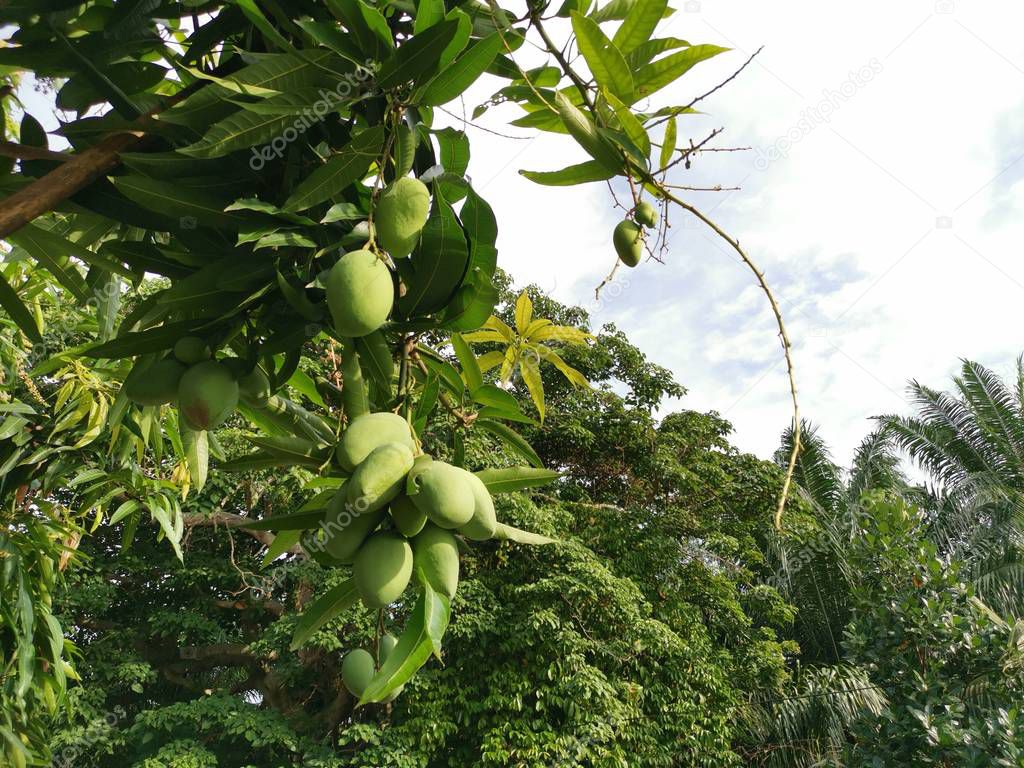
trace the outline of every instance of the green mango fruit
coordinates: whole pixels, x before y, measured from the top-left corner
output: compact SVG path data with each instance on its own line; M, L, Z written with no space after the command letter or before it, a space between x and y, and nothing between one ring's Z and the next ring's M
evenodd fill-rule
M646 201L642 201L636 208L634 212L634 217L636 222L648 228L653 228L657 225L658 219L658 214L656 209L653 205Z
M381 636L379 643L379 655L381 666L385 663L393 650L397 646L398 640L395 636L389 633L386 633Z
M399 443L388 443L373 450L358 466L344 487L349 507L359 513L376 511L385 506L403 490L406 473L413 467L414 459L412 452L406 445Z
M375 254L366 250L358 250L343 255L329 272L326 283L327 302L337 335L346 338L362 337L374 332L386 322L392 310L394 301L394 283L389 269Z
M345 686L354 696L361 697L372 679L376 671L373 656L364 649L355 649L346 654L343 660L341 670L342 680Z
M352 420L342 435L336 450L336 457L338 464L342 469L351 472L375 449L387 443L400 443L406 445L411 450L415 450L416 446L409 423L403 417L391 412L380 412L361 415Z
M641 237L641 229L639 225L630 219L626 219L616 225L613 234L613 245L620 260L629 267L635 267L643 256L643 241Z
M340 563L351 563L365 540L383 522L387 513L384 508L372 511L360 511L353 506L348 505L346 488L342 486L329 501L322 528L324 535L323 549L326 553Z
M215 429L236 409L239 396L239 385L228 368L219 362L211 360L190 367L181 378L178 389L178 403L179 411L187 426L196 431Z
M194 365L209 359L212 355L210 348L202 338L195 336L187 336L178 340L175 344L173 350L173 354L178 360L187 365Z
M412 537L419 533L427 523L427 515L417 508L408 496L401 494L391 502L389 509L391 516L396 528L406 537Z
M457 588L459 577L459 554L457 540L453 534L430 523L412 540L414 565L434 590L453 598Z
M464 470L444 462L433 461L414 477L413 482L418 489L417 493L411 496L414 505L439 527L447 529L453 529L465 525L473 518L475 507L475 498L472 488L466 478Z
M256 366L248 373L243 375L238 379L239 391L239 396L243 403L251 407L258 408L264 408L273 394L269 379L260 366Z
M135 403L146 406L154 406L172 402L177 396L180 381L188 368L171 356L144 366L136 365L128 375L123 386L126 396Z
M496 512L491 494L482 480L474 474L467 471L466 475L474 496L474 511L472 519L459 529L460 533L472 540L483 541L493 537L497 526Z
M404 537L392 532L377 532L370 536L360 549L355 558L353 566L353 576L357 590L366 606L370 608L382 608L396 600L403 593L410 581L413 569L413 555L411 546Z
M430 197L428 188L420 180L410 177L403 177L395 181L384 190L379 197L374 212L374 221L378 243L395 259L403 258L409 255L415 247L429 215Z

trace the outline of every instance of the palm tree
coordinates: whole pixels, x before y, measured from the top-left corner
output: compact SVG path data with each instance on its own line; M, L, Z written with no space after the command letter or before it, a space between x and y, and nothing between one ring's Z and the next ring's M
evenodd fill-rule
M975 362L963 360L960 373L953 378L955 392L941 392L913 380L908 389L918 412L916 416L887 415L878 418L882 432L930 475L932 482L919 490L918 503L930 520L930 537L947 557L961 561L980 598L1005 617L1024 616L1024 355L1016 360L1016 381L1008 386L996 373Z

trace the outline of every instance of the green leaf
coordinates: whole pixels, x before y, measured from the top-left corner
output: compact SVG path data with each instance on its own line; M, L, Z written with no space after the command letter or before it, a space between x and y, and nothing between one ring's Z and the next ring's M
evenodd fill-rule
M563 93L559 92L555 98L559 116L565 128L581 147L599 163L615 175L621 173L623 165L623 159L613 145L603 136L599 132L591 119L574 105Z
M569 186L587 183L603 181L613 178L616 173L594 159L578 164L569 166L560 170L547 172L522 170L518 171L522 176L535 183L547 186Z
M320 523L324 516L324 508L282 515L276 515L249 522L240 523L238 527L250 530L268 530L276 532L290 530L305 530L314 528Z
M223 156L238 150L266 144L281 134L283 130L296 119L290 114L266 114L242 110L211 126L200 141L178 150L183 154L198 158L214 158Z
M169 349L183 336L188 335L197 323L193 321L182 321L154 327L143 331L125 333L110 341L100 344L87 346L79 350L79 354L87 357L98 358L117 359Z
M327 0L327 5L330 10L343 24L356 41L363 54L374 61L382 61L393 48L392 35L386 19L378 10L358 0Z
M384 138L384 128L380 124L355 135L347 146L308 176L294 191L284 206L289 211L304 210L335 195L345 188L363 178L372 163L376 161L382 149Z
M561 473L552 470L533 467L510 467L512 468L486 469L475 473L484 483L492 494L508 493L531 487L541 486L557 480Z
M24 249L80 302L85 302L88 298L88 288L79 272L67 257L68 249L64 244L66 239L31 224L26 224L16 232L8 235L6 239Z
M650 95L673 82L687 72L695 65L730 49L714 45L697 45L665 57L642 67L636 72L634 77L635 91L633 98L634 102Z
M442 64L442 58L456 38L461 29L459 19L453 16L414 36L400 46L397 50L381 67L376 79L376 86L383 90L388 90L412 81L418 83L425 82L437 72Z
M420 244L411 257L398 260L397 265L408 290L398 303L400 310L407 316L430 313L445 307L465 277L469 258L469 250L465 235L452 208L436 186L430 216L421 234Z
M414 26L414 34L419 34L434 25L440 22L445 16L445 5L444 0L419 0L416 4L416 10Z
M289 650L294 651L307 642L314 633L326 624L356 604L360 598L353 579L348 579L330 590L305 609L295 629Z
M455 99L470 87L491 64L501 47L501 39L497 32L477 42L431 80L419 100L420 104L428 106L445 104Z
M301 530L283 531L276 535L268 547L261 564L261 568L265 568L278 557L288 551L295 545L299 543L302 534Z
M369 335L355 339L355 343L362 369L382 392L390 393L394 371L394 363L391 350L384 335L380 330Z
M13 288L0 271L0 304L10 317L29 340L35 343L40 343L42 339L39 328L33 315L23 303Z
M223 202L199 189L184 187L180 184L156 180L136 175L125 175L111 178L116 188L127 197L142 206L164 216L178 219L178 225L185 229L193 229L197 224L226 229L239 229L251 220L252 214L237 211L225 212Z
M675 151L677 140L677 121L674 114L667 122L663 138L659 161L659 168L665 168L671 161Z
M627 54L643 43L649 40L655 29L663 17L667 8L667 0L638 0L626 16L613 38L613 43L623 54Z
M502 523L498 523L494 536L495 539L511 541L518 543L530 545L543 545L557 543L556 540L542 535L513 527Z
M474 424L497 437L510 448L528 461L533 467L542 468L543 462L526 440L522 436L506 425L499 422L478 418Z
M424 579L422 583L423 590L418 602L407 620L407 624L396 646L380 669L371 680L359 701L359 705L381 701L410 679L432 655L440 655L441 640L450 619L450 603L447 597L434 591Z
M463 375L467 388L472 392L483 384L482 375L474 354L467 343L459 333L452 333L451 342L463 371Z
M682 39L671 37L667 37L644 41L626 56L630 69L634 72L662 53L684 47L689 47L691 43Z
M651 151L651 144L649 136L640 121L630 108L621 101L613 94L606 92L605 96L612 107L623 131L636 147L640 150L645 165Z
M576 36L577 43L598 85L606 89L624 101L631 101L634 88L632 74L622 54L600 29L596 22L577 12L573 12L571 16L573 30Z
M293 46L282 36L261 11L254 0L234 0L235 4L241 9L243 13L267 38L284 51L290 51L294 50Z
M180 434L183 448L192 484L197 492L202 490L206 483L208 471L209 451L208 433L204 431L194 431L185 426L182 420L180 424Z

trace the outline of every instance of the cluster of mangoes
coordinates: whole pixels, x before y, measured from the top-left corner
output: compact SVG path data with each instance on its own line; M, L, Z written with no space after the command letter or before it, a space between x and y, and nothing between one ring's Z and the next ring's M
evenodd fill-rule
M327 301L337 335L346 338L362 337L374 332L386 322L394 306L394 285L389 268L372 250L362 249L344 254L329 272L326 282ZM380 194L374 209L374 231L377 244L395 259L407 257L415 247L429 214L429 190L420 180L404 176L390 185Z
M484 482L471 472L418 452L418 447L408 422L396 413L370 413L355 418L343 434L336 451L336 462L351 475L330 501L323 525L323 550L335 563L352 565L355 586L364 604L371 608L382 608L395 601L406 589L416 568L435 591L453 598L459 579L459 550L455 532L475 541L492 538L498 525L493 500Z
M271 385L265 373L257 366L249 369L243 361L237 358L214 359L211 349L205 340L196 336L186 336L177 341L171 354L156 360L143 359L137 362L125 380L124 391L128 398L139 405L156 406L176 402L180 417L187 427L195 431L211 430L223 423L236 408L239 400L254 407L264 407L271 396Z
M655 207L646 201L642 201L636 207L633 213L633 219L627 218L617 224L613 232L613 245L620 260L629 267L636 267L643 255L644 242L642 227L653 228L657 225L658 215Z

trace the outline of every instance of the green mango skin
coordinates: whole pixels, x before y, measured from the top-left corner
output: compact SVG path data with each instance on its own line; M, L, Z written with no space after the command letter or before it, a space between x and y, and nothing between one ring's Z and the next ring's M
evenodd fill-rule
M402 417L397 414L388 412L368 413L353 419L344 432L336 450L336 458L339 466L350 473L375 449L387 443L401 443L414 451L416 447L409 423Z
M133 368L123 384L126 396L135 403L145 406L156 406L171 402L177 397L180 380L186 372L186 366L171 357L155 362L144 368Z
M346 500L352 510L361 513L379 510L395 498L403 490L406 473L413 467L414 459L412 452L407 446L400 443L389 443L375 449L359 465L344 486L347 496Z
M352 563L359 549L370 534L383 522L387 513L385 509L359 512L356 508L347 506L347 495L344 485L332 498L328 506L323 528L325 532L324 551L338 562L345 564Z
M462 470L444 462L434 461L415 477L415 482L419 492L411 496L414 505L421 511L436 525L445 529L455 529L466 524L473 518L475 507L474 493Z
M341 674L344 685L354 696L361 697L375 674L375 668L373 656L364 649L356 649L346 654L342 663Z
M228 368L220 363L212 360L199 363L189 368L181 378L178 389L178 403L179 411L187 426L194 430L213 430L227 419L237 406L239 395L238 383Z
M636 208L634 212L635 221L647 228L653 228L657 225L658 219L658 214L656 208L647 201L642 201Z
M337 334L342 337L353 338L365 336L379 329L387 320L392 310L394 301L394 283L388 267L370 251L359 250L344 254L331 269L327 277L326 286L327 301Z
M467 538L478 541L488 540L493 537L497 527L497 521L495 509L492 497L483 481L473 473L467 471L466 475L474 496L474 511L472 519L466 524L460 527L459 531Z
M174 356L181 362L187 365L194 365L209 359L212 355L210 348L202 338L195 336L187 336L178 340L174 346L173 351Z
M379 655L381 666L385 663L393 650L397 646L398 640L395 636L389 633L386 633L381 636L379 643Z
M639 226L631 220L627 219L617 224L613 232L613 245L620 260L629 267L636 267L643 255L643 242L640 236L641 230Z
M395 259L403 258L409 255L415 247L429 214L430 198L428 189L420 180L410 177L404 177L395 181L382 192L377 202L374 212L374 221L378 243Z
M413 552L408 540L397 534L389 532L379 532L370 536L360 549L353 563L353 576L357 590L366 606L372 609L385 607L400 597L410 582L413 570Z
M239 379L239 397L246 405L256 408L261 408L266 406L273 394L269 379L260 367L256 366L253 370Z
M389 509L391 516L396 528L405 536L410 538L417 535L427 523L427 516L415 506L410 498L404 494L400 494L391 503Z
M459 556L457 540L453 534L430 523L412 540L412 547L415 567L419 569L425 579L435 591L443 594L452 599L457 589L459 578Z

